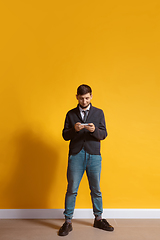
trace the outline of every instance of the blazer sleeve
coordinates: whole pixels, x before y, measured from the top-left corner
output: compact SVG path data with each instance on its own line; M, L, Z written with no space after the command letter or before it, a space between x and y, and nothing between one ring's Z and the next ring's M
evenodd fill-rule
M99 125L97 126L95 126L95 131L90 133L90 134L96 138L96 139L100 141L101 140L103 140L107 137L108 133L107 134L105 119L103 111L101 110L100 118L99 123Z
M64 139L65 140L67 141L72 139L79 133L77 132L76 132L74 127L71 123L69 113L69 111L66 116L65 122L64 124L64 128L62 132L62 135Z

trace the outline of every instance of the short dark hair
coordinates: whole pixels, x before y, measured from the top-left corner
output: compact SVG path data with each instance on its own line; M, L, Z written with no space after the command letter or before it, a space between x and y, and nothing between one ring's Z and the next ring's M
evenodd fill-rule
M77 95L83 95L88 93L92 94L92 90L91 87L85 84L80 85L77 89Z

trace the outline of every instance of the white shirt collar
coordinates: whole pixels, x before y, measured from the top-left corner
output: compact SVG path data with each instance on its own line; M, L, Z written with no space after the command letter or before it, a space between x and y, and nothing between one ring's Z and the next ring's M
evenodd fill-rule
M80 112L83 112L85 110L81 108L79 104L79 108ZM90 103L89 105L85 111L90 109Z

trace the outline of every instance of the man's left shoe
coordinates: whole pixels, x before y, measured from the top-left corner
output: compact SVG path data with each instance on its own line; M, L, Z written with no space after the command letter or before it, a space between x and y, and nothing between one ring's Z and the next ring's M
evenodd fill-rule
M113 231L114 229L115 228L111 226L106 220L107 219L96 220L95 218L93 227L108 231Z

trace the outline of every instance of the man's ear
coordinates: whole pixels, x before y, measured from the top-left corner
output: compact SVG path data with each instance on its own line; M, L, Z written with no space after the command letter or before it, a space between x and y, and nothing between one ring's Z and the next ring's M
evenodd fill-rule
M91 100L93 96L91 93Z
M78 100L78 95L76 95L76 99Z

